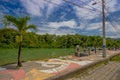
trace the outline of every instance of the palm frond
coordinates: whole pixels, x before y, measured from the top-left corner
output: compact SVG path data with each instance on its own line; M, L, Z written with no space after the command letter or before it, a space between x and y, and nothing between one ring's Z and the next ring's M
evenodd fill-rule
M37 27L33 24L31 24L24 28L25 31L29 29L33 29L33 30L37 31Z
M20 31L24 30L25 27L26 29L27 25L27 24L30 19L31 18L27 16L23 18L21 17L18 18L19 23Z
M4 18L9 22L11 22L16 26L18 23L17 19L13 16L7 15L5 15Z
M25 17L20 17L16 18L16 17L9 15L4 16L5 19L13 24L18 30L21 35L22 33L27 31L28 29L32 29L36 31L37 29L35 25L33 24L29 25L27 24L30 19L31 18L27 16Z
M5 28L9 28L8 27L10 24L9 20L8 22L7 19L4 18L2 21L2 23L3 23Z

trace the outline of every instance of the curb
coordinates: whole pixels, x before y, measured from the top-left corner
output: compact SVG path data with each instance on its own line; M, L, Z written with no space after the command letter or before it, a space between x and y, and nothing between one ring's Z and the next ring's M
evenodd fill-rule
M71 75L79 71L80 72L81 72L97 64L101 63L105 61L109 61L112 57L114 57L118 55L120 55L120 53L115 53L117 54L114 54L106 58L100 59L102 60L95 61L91 63L81 67L80 68L71 70L67 72L65 72L61 74L50 77L47 79L44 80L65 80L63 79L67 78L67 75L69 77Z

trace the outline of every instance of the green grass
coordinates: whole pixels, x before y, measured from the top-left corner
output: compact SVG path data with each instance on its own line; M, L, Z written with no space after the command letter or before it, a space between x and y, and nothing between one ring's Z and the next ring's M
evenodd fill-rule
M111 61L120 62L120 55L118 55L112 58L111 57Z
M47 60L47 59L56 57L63 56L71 54L74 54L74 49L45 49L41 48L43 49L39 48L41 49L37 48L39 49L31 48L23 48L21 54L21 56L22 60L21 58L22 61L37 60ZM4 65L14 63L18 62L17 61L17 57L18 49L0 49L0 65Z

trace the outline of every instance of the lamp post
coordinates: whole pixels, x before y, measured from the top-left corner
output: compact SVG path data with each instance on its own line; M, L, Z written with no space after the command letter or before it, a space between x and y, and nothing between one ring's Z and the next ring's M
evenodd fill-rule
M102 0L102 29L103 41L103 47L102 45L103 51L103 58L106 58L107 54L106 56L106 40L105 27L105 0ZM96 2L91 5L96 5L97 3Z
M103 32L103 47L102 45L103 49L103 58L107 57L106 56L106 41L105 28L105 10L104 12L105 8L105 2L106 1L102 0L102 22L103 30L102 28Z

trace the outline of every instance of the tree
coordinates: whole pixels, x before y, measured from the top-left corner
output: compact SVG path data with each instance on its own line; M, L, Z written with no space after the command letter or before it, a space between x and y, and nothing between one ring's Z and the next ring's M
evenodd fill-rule
M25 17L19 17L17 18L13 16L9 15L5 15L4 18L9 22L13 24L16 28L15 30L17 30L19 34L18 36L19 40L19 45L18 54L18 58L17 67L22 67L21 58L21 52L23 37L24 33L29 29L33 29L36 30L36 26L34 24L30 24L28 25L27 23L30 19L31 18L27 16Z
M16 46L16 44L15 41L16 43L15 38L17 34L17 33L14 29L8 28L2 28L4 29L0 29L0 47L5 48L15 48Z

